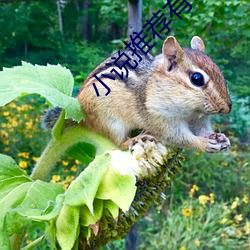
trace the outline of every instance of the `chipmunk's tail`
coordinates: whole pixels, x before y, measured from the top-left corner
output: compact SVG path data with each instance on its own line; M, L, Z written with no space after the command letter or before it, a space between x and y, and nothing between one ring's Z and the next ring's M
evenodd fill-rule
M62 109L60 107L56 106L56 107L49 109L46 111L45 111L44 115L41 120L42 128L46 130L52 130L52 129L57 121L61 113Z

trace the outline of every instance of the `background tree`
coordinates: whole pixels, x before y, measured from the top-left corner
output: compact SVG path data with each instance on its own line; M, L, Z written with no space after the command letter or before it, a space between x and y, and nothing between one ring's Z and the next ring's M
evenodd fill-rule
M134 36L133 32L138 32L142 30L142 0L128 0L128 39L130 42L130 36Z

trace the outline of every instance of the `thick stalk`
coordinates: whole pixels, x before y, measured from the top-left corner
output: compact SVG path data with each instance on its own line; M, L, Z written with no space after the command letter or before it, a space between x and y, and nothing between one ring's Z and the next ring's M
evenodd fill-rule
M117 149L117 146L109 140L101 135L93 132L81 126L72 126L72 127L65 129L62 134L60 138L53 138L49 143L39 159L30 177L34 180L40 179L41 180L46 180L46 179L58 160L59 160L62 154L71 146L79 142L84 142L92 144L95 146L97 151L96 154L97 155L104 153L106 150Z

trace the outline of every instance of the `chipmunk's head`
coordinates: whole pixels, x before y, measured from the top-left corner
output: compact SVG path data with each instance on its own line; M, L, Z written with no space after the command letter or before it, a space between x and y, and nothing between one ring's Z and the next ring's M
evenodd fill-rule
M193 37L191 41L191 48L181 48L175 37L170 36L165 41L163 45L161 59L161 64L163 67L161 73L172 80L171 88L175 88L174 84L179 85L175 87L182 93L184 100L181 100L188 105L192 106L193 110L199 112L206 114L224 113L225 114L230 112L232 106L227 87L226 82L222 73L216 64L204 53L205 47L202 39L197 36Z

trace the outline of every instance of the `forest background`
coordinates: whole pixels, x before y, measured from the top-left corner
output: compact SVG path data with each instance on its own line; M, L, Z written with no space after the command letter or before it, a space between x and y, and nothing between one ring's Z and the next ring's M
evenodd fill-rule
M195 34L203 38L207 52L221 68L227 81L233 103L233 110L230 115L214 118L215 127L230 137L232 146L230 151L219 154L207 154L196 151L184 151L186 158L182 171L173 182L171 189L167 190L164 202L154 205L143 219L137 225L138 232L137 249L248 249L250 242L249 201L250 181L249 175L250 165L249 147L250 113L250 24L249 20L250 8L250 1L226 0L221 1L211 0L190 1L194 8L188 13L182 14L183 19L173 18L170 35L175 36L181 45L188 47L191 39ZM124 47L123 42L128 37L128 1L97 0L17 1L0 1L0 68L20 65L22 60L35 64L60 64L69 68L74 76L76 87L80 86L89 73L101 62L112 53ZM48 136L41 128L39 120L47 106L38 96L28 97L29 104L25 104L27 97L0 109L0 152L12 155L22 168L30 172L30 167L35 161L47 142ZM51 177L52 182L62 183L66 187L84 167L80 164L65 157L58 165L57 170ZM142 24L167 2L160 0L144 0L142 6ZM126 241L122 239L105 247L109 249L123 249ZM156 55L161 53L162 41L156 39L157 44L150 53ZM39 234L39 230L33 230L34 237ZM25 240L32 242L32 237Z

